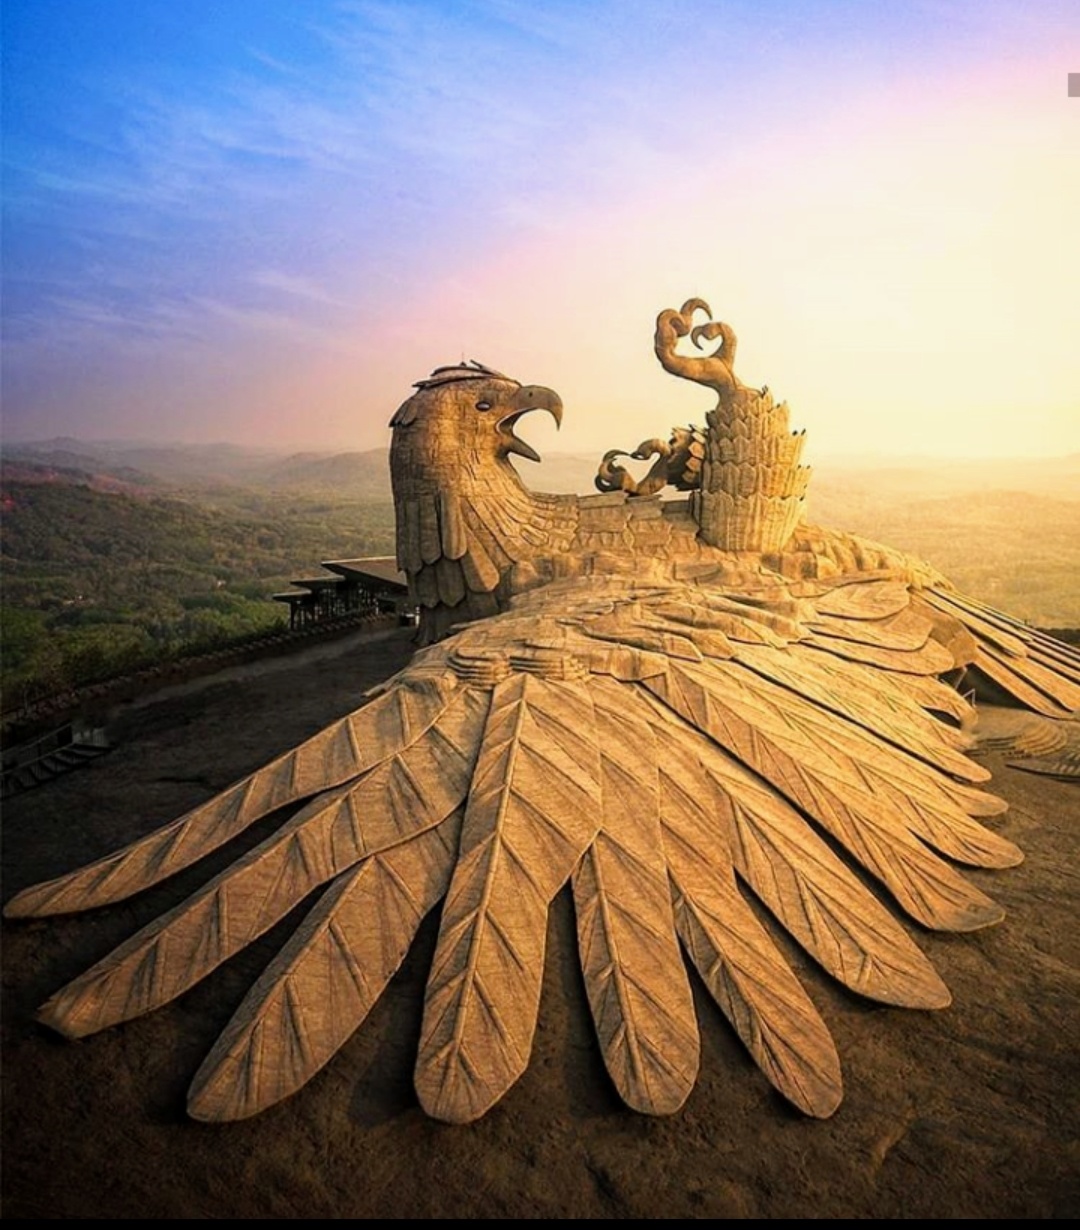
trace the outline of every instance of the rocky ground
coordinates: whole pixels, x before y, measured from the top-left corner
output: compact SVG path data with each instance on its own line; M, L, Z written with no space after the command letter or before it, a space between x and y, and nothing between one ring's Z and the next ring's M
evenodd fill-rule
M503 1101L475 1126L449 1127L425 1118L412 1091L411 1072L436 925L429 919L404 966L360 1032L302 1092L253 1120L222 1126L200 1125L184 1117L185 1088L221 1027L295 919L291 919L173 1004L149 1016L77 1043L64 1042L33 1022L34 1009L54 990L203 881L201 867L122 905L71 919L4 924L3 1213L6 1218L748 1218L1049 1218L1074 1216L1080 1208L1080 946L1077 924L1080 788L1004 768L997 759L995 786L1012 804L999 824L1028 854L1017 870L974 875L1005 907L1007 920L985 934L922 939L955 995L951 1008L931 1014L864 1004L795 958L837 1041L845 1070L846 1100L830 1122L805 1121L773 1095L698 984L702 1053L698 1085L680 1113L653 1120L624 1109L608 1083L591 1030L574 948L572 910L564 894L553 909L540 1021L529 1070ZM23 886L80 865L165 822L356 705L359 693L408 659L406 632L350 638L288 659L229 672L115 713L110 729L119 746L109 756L4 805L4 899Z

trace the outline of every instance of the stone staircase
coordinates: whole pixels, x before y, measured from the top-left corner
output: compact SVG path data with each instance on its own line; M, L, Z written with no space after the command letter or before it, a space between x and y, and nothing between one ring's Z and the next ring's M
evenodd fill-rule
M0 777L0 798L6 798L80 767L111 750L111 746L102 729L69 723L29 741L4 749Z

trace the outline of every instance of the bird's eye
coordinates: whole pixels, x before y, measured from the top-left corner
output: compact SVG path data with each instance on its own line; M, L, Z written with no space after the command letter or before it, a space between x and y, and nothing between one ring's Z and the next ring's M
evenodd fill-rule
M493 403L490 399L482 398L475 404L475 408L480 411L486 411L491 409Z

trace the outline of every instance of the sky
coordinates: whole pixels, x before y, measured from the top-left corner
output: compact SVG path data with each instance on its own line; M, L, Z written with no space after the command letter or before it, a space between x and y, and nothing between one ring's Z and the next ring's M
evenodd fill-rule
M562 394L564 431L530 420L520 432L542 450L629 448L679 422L702 421L714 395L662 372L651 351L657 311L700 296L739 334L739 376L786 399L814 457L868 452L941 456L1040 456L1080 452L1080 97L1068 97L1067 74L1080 71L1080 7L1072 0L895 0L887 6L847 0L574 0L304 0L3 0L3 429L5 437L225 441L305 450L381 448L393 410L434 366L470 357Z

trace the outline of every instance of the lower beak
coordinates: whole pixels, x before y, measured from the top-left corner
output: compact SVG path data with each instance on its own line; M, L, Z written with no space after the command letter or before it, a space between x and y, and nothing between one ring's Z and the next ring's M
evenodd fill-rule
M561 400L554 391L543 386L531 385L519 388L512 400L512 410L500 419L497 425L501 442L502 455L515 454L539 463L540 457L536 450L516 436L513 429L517 422L525 415L536 409L546 410L554 419L557 427L561 426L563 408Z

